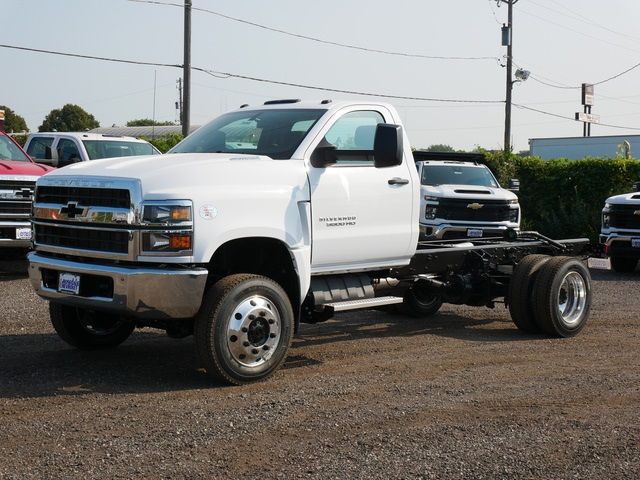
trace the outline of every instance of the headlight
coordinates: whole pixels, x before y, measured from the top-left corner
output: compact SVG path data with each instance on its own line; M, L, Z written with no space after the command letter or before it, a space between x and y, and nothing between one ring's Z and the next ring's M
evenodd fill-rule
M508 203L509 204L518 204L519 202L519 201L516 197L516 199L509 200Z
M435 219L437 214L437 207L435 206L426 206L425 211L425 219L430 220Z
M143 222L147 224L152 224L167 225L188 222L192 221L192 209L190 204L185 204L188 202L181 202L181 204L149 204L144 206L143 215Z
M519 210L518 208L514 208L509 210L509 222L516 223L518 222L519 214Z

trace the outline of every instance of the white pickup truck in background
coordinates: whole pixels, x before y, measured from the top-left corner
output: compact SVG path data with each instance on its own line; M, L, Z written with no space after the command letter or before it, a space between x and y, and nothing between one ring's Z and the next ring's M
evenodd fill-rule
M489 168L483 163L485 155L453 152L433 152L413 151L421 185L420 240L458 239L503 236L507 229L519 230L521 217L520 207L517 196L513 192L518 191L519 182L512 178L509 190L502 188Z
M633 187L634 192L610 197L606 201L602 214L602 224L599 240L605 254L610 260L610 265L613 270L620 272L635 272L640 256L640 182L636 182Z
M143 155L157 155L161 153L152 145L144 140L132 137L106 135L93 133L77 132L39 132L29 134L24 149L36 162L58 167L63 167L74 163L105 158L138 156Z
M194 334L198 357L210 376L236 385L266 378L284 363L293 336L300 324L323 321L342 311L396 305L409 314L423 318L437 311L443 302L493 307L497 301L507 303L514 323L524 331L563 337L575 335L586 325L591 301L591 276L581 261L589 244L587 239L554 241L533 232L506 231L503 239L475 239L471 242L419 242L420 182L409 144L394 107L383 103L280 100L253 107L247 106L218 117L182 141L166 155L82 162L51 173L37 182L33 214L35 252L29 254L29 276L37 293L50 301L51 322L62 339L83 349L111 348L124 341L137 326L164 329L172 338Z

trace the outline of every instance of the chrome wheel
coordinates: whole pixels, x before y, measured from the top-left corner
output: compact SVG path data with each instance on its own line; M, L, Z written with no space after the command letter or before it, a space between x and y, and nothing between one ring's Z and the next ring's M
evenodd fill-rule
M256 295L241 302L234 310L228 323L227 334L227 345L230 353L234 360L246 367L258 367L268 361L275 351L280 340L281 326L281 320L277 309L273 303L265 297Z
M571 271L565 275L560 284L558 295L558 302L557 307L562 321L566 326L571 327L579 323L586 310L587 302L587 288L584 278L577 271Z

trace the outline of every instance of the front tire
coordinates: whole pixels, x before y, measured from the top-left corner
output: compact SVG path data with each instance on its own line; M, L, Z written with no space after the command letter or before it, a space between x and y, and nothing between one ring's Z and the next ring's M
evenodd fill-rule
M266 277L249 274L234 274L220 280L207 290L202 306L195 320L195 337L197 353L208 374L216 379L235 385L246 384L265 379L273 374L285 361L294 334L294 313L287 294L276 282Z
M633 258L623 257L610 257L611 265L612 269L617 272L622 273L629 273L634 272L637 266L638 260Z
M131 334L135 328L135 322L114 314L83 309L54 303L49 303L50 317L53 327L61 338L70 345L80 349L91 350L114 348L126 340Z
M590 273L583 263L575 258L567 257L555 257L544 264L541 268L534 288L533 303L535 310L537 323L547 334L557 337L569 337L574 336L582 330L586 324L588 317L592 298Z

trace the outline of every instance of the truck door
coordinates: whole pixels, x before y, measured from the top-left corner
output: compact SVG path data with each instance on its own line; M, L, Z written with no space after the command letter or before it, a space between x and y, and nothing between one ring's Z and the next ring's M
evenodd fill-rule
M309 162L309 177L311 192L312 236L312 272L328 272L335 268L373 268L384 265L403 264L414 251L413 238L413 182L407 159L401 165L385 168L375 168L373 161L373 146L376 125L380 123L393 123L390 112L380 106L370 109L356 109L352 107L328 123L307 153L310 158L315 146L328 143L336 147L337 163L321 168L312 167Z

